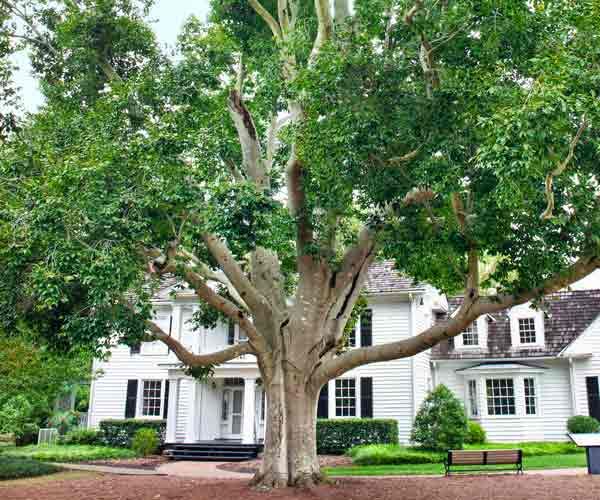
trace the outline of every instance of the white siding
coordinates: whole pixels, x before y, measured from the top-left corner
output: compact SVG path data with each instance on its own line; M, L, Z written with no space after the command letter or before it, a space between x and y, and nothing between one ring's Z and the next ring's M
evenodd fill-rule
M538 415L534 416L517 415L513 416L487 416L485 396L483 392L485 388L483 383L479 383L479 406L482 415L478 420L485 430L490 441L501 442L536 441L542 440L551 441L562 441L567 440L566 431L566 421L572 414L568 361L558 359L557 360L531 361L527 364L547 368L543 374L536 375L536 389L538 393ZM436 381L445 385L451 390L464 402L466 398L465 376L455 370L477 365L477 361L466 362L462 361L441 362L437 361ZM503 373L495 375L487 375L482 378L519 378L519 373ZM522 388L517 382L515 389L518 406L523 404L523 395Z
M189 403L190 392L193 384L193 381L189 379L181 379L179 382L179 391L178 406L176 426L176 442L185 442L186 434L188 419Z
M343 375L343 378L359 377L373 377L373 417L394 419L398 421L400 442L407 442L411 432L413 407L412 398L412 362L411 358L373 364L358 368ZM409 315L409 303L398 299L399 298L372 298L368 303L373 312L373 345L407 338L410 332ZM332 380L329 387L330 401L330 416L335 416L333 398L335 391Z
M414 384L413 388L414 392L413 401L414 405L413 412L415 416L430 388L431 384L430 349L417 355L412 358ZM427 303L420 305L420 298L417 298L413 307L414 315L414 335L417 335L431 326L434 321L433 313Z
M573 359L575 386L576 410L574 413L580 415L589 415L586 384L586 377L591 376L596 376L600 377L600 317L598 317L586 330L580 337L573 342L565 352L565 356L591 355L590 357L579 359Z
M113 349L106 361L95 361L94 365L98 376L93 385L93 410L90 417L90 426L96 428L101 420L110 419L120 419L125 417L125 408L127 385L128 379L168 379L167 370L158 366L159 363L168 361L168 356L148 356L137 354L131 355L128 347L120 346ZM142 391L140 385L137 391Z

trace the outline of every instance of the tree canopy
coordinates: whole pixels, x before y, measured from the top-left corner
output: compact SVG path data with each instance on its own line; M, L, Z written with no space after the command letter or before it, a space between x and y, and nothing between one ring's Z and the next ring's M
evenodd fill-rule
M266 383L277 378L281 359L298 370L287 382L308 388L311 398L325 381L361 364L413 355L459 332L479 315L531 300L568 285L600 267L599 144L600 7L595 1L433 0L357 0L351 10L348 1L214 0L208 22L190 18L181 32L174 58L158 46L147 18L149 3L126 0L43 1L2 0L5 38L28 43L47 103L37 112L25 117L3 142L0 157L2 201L0 208L0 319L7 329L20 320L59 347L93 346L98 352L120 340L127 342L147 334L164 341L190 367L217 364L248 352L256 355ZM382 256L394 260L399 271L448 293L463 291L466 300L456 316L406 341L339 352L345 328L371 263ZM238 322L249 341L210 355L190 353L151 321L151 295L166 274L174 275L197 293L202 306L196 317L198 324L213 324L219 316Z

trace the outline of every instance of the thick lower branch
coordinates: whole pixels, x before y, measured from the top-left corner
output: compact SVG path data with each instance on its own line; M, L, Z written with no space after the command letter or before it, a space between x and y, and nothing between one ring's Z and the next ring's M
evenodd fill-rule
M322 386L326 381L339 376L352 369L370 363L388 361L412 356L429 349L443 340L458 335L468 327L475 319L482 315L497 312L529 301L560 290L581 279L600 267L600 257L594 255L581 258L564 272L556 275L548 280L541 286L521 293L510 295L499 295L487 297L479 297L471 301L465 301L455 316L447 321L436 324L418 335L409 338L405 340L351 350L333 359L322 364L313 374L311 384L316 387Z
M254 354L254 351L248 342L242 342L223 350L212 353L202 354L195 354L185 348L181 343L171 336L167 334L155 323L151 321L147 321L147 325L150 331L150 335L156 339L161 341L167 345L171 351L173 351L179 360L187 366L193 367L217 365L239 357L245 354Z

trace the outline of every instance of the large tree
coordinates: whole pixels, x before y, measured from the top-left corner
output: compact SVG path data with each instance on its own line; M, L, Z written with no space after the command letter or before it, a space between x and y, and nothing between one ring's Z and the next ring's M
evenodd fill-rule
M357 0L352 9L346 0L264 0L214 0L208 24L191 18L181 33L176 58L162 54L145 20L146 5L127 0L75 0L47 3L0 0L5 11L20 22L4 26L9 35L29 44L47 103L4 142L2 152L1 309L3 323L24 322L41 337L64 348L92 346L98 350L145 335L165 342L193 375L207 375L211 367L247 353L256 356L268 400L264 461L254 482L269 486L312 484L321 478L314 445L317 394L326 382L360 365L412 356L460 332L479 316L538 299L583 277L600 266L599 228L600 13L597 2L501 0ZM465 291L458 313L407 340L344 350L345 332L371 263L380 257L394 258L398 270L447 292ZM173 275L196 292L201 307L195 321L206 326L224 317L237 323L249 340L215 353L191 353L151 320L151 292L165 275Z

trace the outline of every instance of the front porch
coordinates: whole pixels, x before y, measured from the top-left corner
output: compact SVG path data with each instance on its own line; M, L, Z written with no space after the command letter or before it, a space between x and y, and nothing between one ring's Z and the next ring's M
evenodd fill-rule
M199 381L183 373L180 366L172 364L169 368L169 385L166 439L167 447L184 451L182 447L210 452L209 447L219 447L223 449L251 445L255 447L263 441L266 406L264 393L257 368L243 365L237 367L229 366L216 369L214 375L210 379Z

